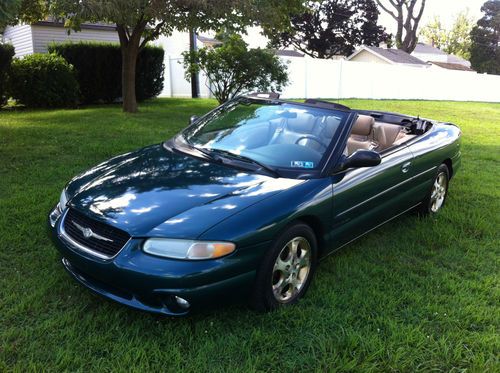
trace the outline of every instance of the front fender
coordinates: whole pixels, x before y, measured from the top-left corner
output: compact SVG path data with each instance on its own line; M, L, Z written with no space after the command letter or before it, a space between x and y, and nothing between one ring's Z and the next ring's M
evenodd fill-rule
M205 240L221 240L235 242L238 247L248 247L261 242L273 240L289 223L299 218L312 216L325 228L330 224L332 216L332 186L330 178L323 179L312 179L257 203L221 222L203 233L199 238ZM328 229L319 229L323 232L328 232Z

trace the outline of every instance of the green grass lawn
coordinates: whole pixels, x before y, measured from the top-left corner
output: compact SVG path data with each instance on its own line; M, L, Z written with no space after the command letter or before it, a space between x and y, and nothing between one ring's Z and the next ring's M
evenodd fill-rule
M321 264L308 294L299 305L267 314L256 314L240 304L207 311L183 319L163 318L129 309L98 297L74 282L64 270L46 232L46 214L59 198L60 191L72 176L112 156L167 139L184 127L190 115L203 113L216 105L213 100L158 99L142 105L139 115L124 115L118 106L93 107L76 110L0 112L0 371L19 371L36 370L98 372L113 370L156 371L384 371L447 371L500 372L500 181L500 104L434 102L374 101L355 100L342 102L353 107L394 111L454 122L460 125L464 133L463 168L452 182L447 206L437 218L420 219L411 215L400 218L331 256Z

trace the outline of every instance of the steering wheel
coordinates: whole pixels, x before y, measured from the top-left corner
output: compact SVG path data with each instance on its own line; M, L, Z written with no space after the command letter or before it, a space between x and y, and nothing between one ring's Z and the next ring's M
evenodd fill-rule
M299 145L299 142L306 139L307 140L312 140L319 144L325 151L328 147L328 145L324 144L320 139L312 135L304 135L297 139L295 143L297 145Z

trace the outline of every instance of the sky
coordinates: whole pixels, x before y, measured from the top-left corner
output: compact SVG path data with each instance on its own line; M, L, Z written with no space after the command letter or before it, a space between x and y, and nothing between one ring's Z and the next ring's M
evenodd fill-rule
M457 14L464 10L469 9L469 14L476 19L481 18L481 8L486 0L427 0L424 12L420 25L423 26L430 22L435 16L439 16L444 25L450 26L453 22ZM379 23L387 28L388 31L394 33L396 26L394 19L382 10L379 20ZM388 0L384 1L388 4Z
M486 0L427 0L424 12L420 25L422 27L431 21L435 16L439 16L445 26L451 26L457 14L464 10L468 9L470 15L476 19L481 18L481 8ZM248 29L248 35L245 39L249 43L250 47L265 47L267 43L266 38L262 36L257 28ZM388 31L394 34L396 30L396 21L389 15L382 11L378 22L382 25L385 26Z

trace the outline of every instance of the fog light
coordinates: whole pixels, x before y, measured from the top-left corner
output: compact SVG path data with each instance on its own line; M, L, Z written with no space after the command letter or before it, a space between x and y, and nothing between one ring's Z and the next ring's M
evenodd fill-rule
M190 307L190 303L186 300L180 297L176 296L174 296L174 298L178 306L184 309L188 309Z

